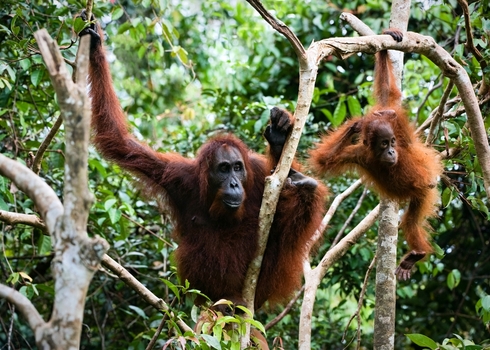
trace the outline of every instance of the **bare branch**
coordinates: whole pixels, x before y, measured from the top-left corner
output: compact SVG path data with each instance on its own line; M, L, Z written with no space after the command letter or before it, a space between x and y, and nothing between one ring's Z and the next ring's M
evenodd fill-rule
M427 93L428 94L425 94L424 98L419 105L415 114L414 120L415 119L417 122L419 119L420 114L426 103L432 93L440 88L443 84L443 78L440 73L440 75L438 77L439 82L431 87Z
M254 309L255 290L269 234L279 197L280 192L287 177L297 149L304 125L305 125L313 94L315 81L318 69L318 65L310 59L300 52L298 56L301 68L300 73L300 83L298 101L294 115L295 121L293 129L289 137L284 146L282 155L274 173L265 179L263 198L259 214L258 248L257 255L250 264L247 273L244 283L243 298L249 311ZM249 331L250 325L248 322L246 335L241 339L241 347L244 348L248 346L249 340ZM259 8L264 8L259 2L254 1L253 4ZM290 41L292 36L287 36ZM295 50L300 50L297 46Z
M357 319L357 342L356 349L360 349L361 343L361 324L360 311L361 311L364 298L367 289L369 276L373 268L376 261L376 254L370 264L365 274L365 277L363 282L362 289L360 294L356 311L350 318L346 325L345 330L343 334L342 341L344 341L348 327L354 318L355 316Z
M323 235L323 232L329 223L338 208L343 201L354 192L357 188L361 186L362 182L359 178L352 184L342 193L336 196L329 208L322 221L320 226L316 232L315 236L319 235L319 236Z
M16 306L16 307L27 321L34 333L41 327L45 326L46 324L37 310L28 298L16 290L3 284L0 284L0 297L5 299L9 302Z
M87 19L91 20L90 19L92 14L93 3L93 0L87 0L86 7L86 11Z
M288 303L281 312L280 314L275 317L275 318L265 325L265 330L267 331L281 321L289 312L295 304L296 302L303 293L305 286L303 285L302 287L296 294Z
M123 267L106 254L102 260L102 265L113 272L115 274L128 286L141 296L145 301L156 309L160 311L168 312L169 308L163 299L159 298L155 295L149 290ZM178 317L177 323L183 332L192 331L192 329L184 322Z
M34 158L32 165L32 169L35 174L39 174L43 157L49 145L59 129L62 124L63 120L61 116L59 116L53 125L53 126L46 137L41 144Z
M64 119L66 152L64 188L64 212L54 230L50 230L55 255L52 264L53 276L56 282L53 309L49 325L40 332L36 332L36 342L40 348L47 344L59 348L79 348L86 294L90 281L97 270L108 246L107 242L99 237L89 238L86 232L88 213L93 200L88 188L88 147L90 128L90 110L88 97L86 93L86 78L79 79L78 84L73 82L57 44L49 35L44 28L34 33L54 88L61 113ZM86 77L88 70L89 37L81 39L79 53L80 58L77 64L77 77Z
M53 233L55 230L56 223L63 213L63 207L55 192L41 179L33 172L25 166L0 154L0 174L12 180L18 188L34 201L40 213L41 217L44 221L48 229L48 232Z
M378 217L380 206L378 205L348 234L334 247L326 253L320 263L322 276L324 276L328 268L332 266L334 262L340 259L347 251L351 246L355 244L360 237L374 224Z
M0 210L0 221L4 222L11 225L22 224L38 228L44 231L48 230L47 229L44 223L38 216L34 215L23 214L11 212Z
M434 114L426 140L426 144L430 145L433 143L436 137L436 129L439 125L443 115L446 106L446 102L454 86L453 82L451 80L447 86L440 101L440 103L437 109Z
M277 31L286 37L289 41L300 60L306 59L306 52L302 44L297 37L291 30L287 25L277 19L265 9L262 3L258 0L246 0L265 20L268 23Z
M123 267L106 254L102 260L102 265L110 270L118 277L128 286L139 294L147 303L151 305L156 309L162 311L168 311L168 307L164 300L156 296Z
M349 225L353 218L360 208L366 195L368 191L369 190L365 187L356 205L347 219L344 223L341 229L340 229L332 243L332 246L335 246L338 242L340 238L343 234L346 229Z
M322 259L319 265L312 270L305 272L305 291L301 308L301 312L299 328L299 349L303 350L307 350L311 349L311 319L313 315L313 308L315 300L315 295L321 280L325 275L328 269L346 253L357 241L375 222L378 217L379 211L379 205L377 205L361 222L334 247L328 251Z
M376 33L368 26L353 14L344 12L340 15L340 19L347 22L355 31L361 35L365 36L370 35L376 35Z
M487 66L487 62L486 61L478 49L474 44L473 37L473 31L471 25L471 21L468 4L466 0L458 0L458 4L462 7L465 21L465 26L467 41L465 45L468 50L473 53L475 57L479 63L482 71L483 72ZM482 81L479 92L478 91L479 96L484 96L489 92L488 78L487 74L483 74Z

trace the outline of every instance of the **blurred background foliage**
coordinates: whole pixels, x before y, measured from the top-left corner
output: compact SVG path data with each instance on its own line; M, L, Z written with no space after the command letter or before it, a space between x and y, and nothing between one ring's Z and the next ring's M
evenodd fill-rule
M279 105L294 111L298 84L298 65L294 53L286 39L273 31L244 0L222 1L176 0L95 1L94 13L104 27L115 88L137 136L161 151L174 151L192 157L201 144L213 134L223 130L238 134L254 151L263 152L265 144L262 134L271 106ZM421 263L410 281L398 283L396 350L416 348L404 334L421 333L439 342L454 333L481 343L488 337L488 317L481 319L490 306L482 302L489 292L490 265L488 207L480 171L465 114L442 120L435 144L437 150L460 149L456 156L445 161L447 177L451 180L440 184L442 199L439 219L434 221L434 240L446 256L433 256ZM75 14L85 7L85 2L70 0L20 1L3 0L0 13L0 152L30 166L38 149L59 116L55 95L33 37L34 30L45 28L59 42L66 60L73 61L77 50L76 36L71 31ZM153 292L171 304L176 292L163 280L179 285L172 260L175 244L170 235L172 228L164 209L160 214L157 203L143 199L129 177L100 157L92 148L90 155L90 187L96 199L89 218L88 233L104 236L111 244L110 254ZM82 349L144 349L160 323L161 315L110 273L98 272L94 279L87 298L82 344ZM318 292L313 321L313 349L344 349L355 336L356 323L346 326L354 311L367 268L375 253L377 228L373 227L328 273ZM359 115L371 102L373 56L360 54L343 61L330 57L321 65L310 115L298 151L302 158L322 132L354 115ZM51 310L53 283L50 274L50 240L37 229L21 225L10 226L3 224L1 239L0 280L26 293L47 320ZM378 34L389 25L390 2L384 0L352 1L286 1L266 0L263 5L293 29L304 45L323 38L357 35L338 18L342 11L353 12ZM456 1L417 1L413 1L409 30L431 36L465 66L475 86L488 74L465 48L466 34L461 9ZM437 106L448 81L430 61L415 54L407 54L404 79L404 100L414 122L422 123ZM11 349L32 349L34 336L24 321L5 300L0 300L0 348L6 348L9 333ZM62 196L64 153L62 126L50 145L41 165L40 176ZM471 25L475 42L488 64L490 24L488 4L487 0L470 2ZM25 214L37 213L32 201L5 179L0 177L0 209ZM269 340L280 337L286 349L296 348L300 305L299 300L290 313L266 334ZM314 261L324 254L358 202L364 189L359 189L343 203L332 221ZM374 305L374 271L370 277L362 312L362 346L371 349ZM369 190L346 230L352 229L377 203L378 197ZM356 177L329 179L332 196L345 190ZM181 298L173 307L191 323L192 298ZM277 315L278 309L258 312L257 318L265 324ZM161 347L173 334L164 328L158 343ZM458 107L457 90L450 94ZM484 116L488 116L488 103L481 108ZM399 252L407 251L400 237Z

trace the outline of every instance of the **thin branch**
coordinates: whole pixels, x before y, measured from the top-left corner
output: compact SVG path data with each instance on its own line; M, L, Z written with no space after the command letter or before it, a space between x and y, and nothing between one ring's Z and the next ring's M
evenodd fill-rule
M63 121L61 114L55 122L52 127L48 134L41 144L34 158L32 165L32 169L35 174L39 174L43 157L49 145L61 126Z
M22 214L0 210L0 220L10 225L23 224L37 228L41 229L43 231L47 231L46 227L43 221L36 215Z
M158 310L163 311L169 311L168 307L164 300L156 296L123 267L106 254L102 260L102 265L110 270L124 282L128 286L132 289L136 291L147 303L151 305Z
M152 231L148 229L144 226L133 219L128 215L124 213L122 213L122 217L126 218L126 219L142 229L145 233L146 232L164 243L169 246L172 246L172 243L164 239Z
M0 154L0 174L12 180L18 188L34 201L40 213L41 217L44 221L48 229L48 232L53 233L55 228L56 223L63 213L63 207L54 190L33 172L22 164L6 157Z
M378 218L380 206L378 204L360 223L335 246L326 253L324 257L323 257L319 266L321 266L322 274L324 276L327 269L333 265L333 263L346 253L349 248L371 227Z
M380 205L377 205L360 223L335 246L325 254L318 266L309 271L305 272L305 290L303 302L301 310L300 320L299 341L299 350L307 350L311 349L311 321L313 313L313 309L316 292L321 281L328 269L346 253L352 245L354 245L361 236L374 224L378 217L379 213Z
M376 33L368 26L353 14L344 12L340 15L340 19L347 22L350 26L354 30L361 35L365 36L368 35L375 35Z
M482 71L486 66L486 62L483 57L479 50L478 50L474 44L473 37L473 33L471 24L471 20L469 12L468 2L464 0L458 0L458 4L460 5L463 10L463 15L465 22L465 27L467 40L465 45L467 49L475 55L475 57L480 64Z
M3 284L0 284L0 297L6 299L10 303L16 306L16 307L24 317L35 334L40 327L44 327L46 324L37 310L28 298L16 290Z
M170 311L168 306L163 299L159 298L147 288L123 267L106 254L105 254L102 260L102 265L111 271L116 275L128 286L132 289L139 295L149 304L159 311L169 312ZM192 330L188 325L179 318L177 318L177 323L184 332Z
M337 234L331 245L332 247L336 245L342 236L344 232L360 208L364 200L364 199L368 192L368 189L365 187L356 205L342 227Z
M289 312L303 293L304 289L305 289L305 285L303 285L299 291L296 294L289 302L283 310L275 318L265 325L265 329L266 331L273 327L274 326L284 318Z
M458 107L451 111L449 110L459 103L461 103L461 100L458 96L447 101L445 101L443 110L445 111L441 117L442 119L446 120L454 118L463 114L465 110L464 106ZM425 121L421 123L417 129L417 133L422 133L423 130L427 129L431 124L436 116L439 108L442 103L440 102L439 106L433 110L429 116ZM482 106L482 102L480 100L479 105Z
M90 21L92 13L93 4L93 0L87 0L86 7L86 11L87 19Z
M162 331L166 323L167 315L163 315L162 319L153 336L148 344L146 348L146 350L152 350L156 343L158 339L158 338Z
M292 32L290 28L281 21L275 18L271 13L266 10L260 0L246 0L264 19L268 23L277 31L286 37L289 41L300 60L306 60L306 52L304 47L296 35Z
M438 77L439 78L439 82L433 86L429 90L425 95L424 98L419 105L415 114L415 120L418 121L419 119L420 114L425 104L432 93L438 89L443 85L443 78L440 73Z
M367 289L368 281L369 276L373 268L376 261L376 254L372 260L366 272L361 292L359 298L356 312L352 315L346 325L344 333L343 332L342 343L345 339L346 333L349 326L355 316L357 319L357 342L356 349L360 349L361 341L361 322L360 313L364 299L365 294Z
M281 190L287 177L297 149L302 132L306 122L314 90L314 82L316 78L318 70L318 65L308 58L301 50L302 46L294 35L287 32L280 32L293 42L298 41L293 45L298 55L300 67L300 77L298 101L294 115L295 121L293 129L284 146L281 157L274 173L265 179L263 198L261 205L259 214L258 247L255 257L249 266L244 283L243 298L248 309L252 311L252 315L246 314L245 318L253 318L253 312L255 304L255 291L270 230ZM250 323L246 322L247 331L241 340L241 348L245 348L249 345L250 339ZM267 17L267 13L259 1L250 2L260 10L262 15ZM281 28L287 27L281 24Z
M315 234L315 237L322 236L325 229L328 225L333 216L340 205L344 200L354 192L357 188L361 186L362 182L359 178L352 184L343 192L335 197L335 198L330 206L321 223Z
M433 117L428 134L426 140L426 145L431 145L434 141L436 137L436 129L439 125L445 109L446 102L449 97L454 85L452 81L450 81L447 86L440 101L440 103Z

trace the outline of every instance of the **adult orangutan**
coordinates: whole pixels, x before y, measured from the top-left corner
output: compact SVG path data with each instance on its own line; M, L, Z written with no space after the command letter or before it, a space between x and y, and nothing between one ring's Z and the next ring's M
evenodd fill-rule
M267 158L251 151L235 136L226 134L215 137L203 145L195 159L188 159L176 153L160 153L137 141L128 131L127 122L115 93L108 64L102 42L103 35L99 27L92 24L79 34L91 36L89 76L92 113L93 143L103 156L133 174L152 197L163 197L169 205L175 227L174 236L179 245L176 251L177 271L182 280L188 280L192 288L198 289L214 301L225 298L239 304L243 303L242 292L244 281L249 264L256 254L258 243L258 220L264 187L264 181L279 160L285 140L292 127L293 117L286 111L276 108L271 110L270 125L266 128L265 136L270 145ZM256 290L255 307L260 307L264 302L277 303L285 300L300 286L303 261L307 259L315 231L321 222L326 189L314 179L292 169L281 193L266 249ZM201 304L205 299L197 298L196 303Z
M443 168L437 153L422 143L401 104L401 92L396 84L392 66L386 50L377 53L374 92L377 103L366 116L351 119L336 130L324 136L316 149L311 152L311 163L318 172L339 176L348 170L357 170L361 175L365 183L372 186L380 195L402 203L409 203L400 225L411 250L408 254L404 256L395 272L400 279L408 279L414 264L433 251L429 238L430 226L427 219L436 216L436 206L439 196L436 186L437 178L441 173ZM404 38L401 32L392 29L384 32L399 42Z

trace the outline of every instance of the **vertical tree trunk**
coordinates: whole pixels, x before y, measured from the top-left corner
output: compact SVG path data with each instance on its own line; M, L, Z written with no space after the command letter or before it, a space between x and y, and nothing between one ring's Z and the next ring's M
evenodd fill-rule
M380 213L378 237L377 249L376 272L376 300L374 330L374 349L381 350L389 350L394 349L394 334L396 310L396 277L394 273L396 267L397 249L398 225L398 205L394 202L383 198L380 203Z
M380 217L378 235L377 260L376 267L376 302L374 332L374 349L381 350L389 350L394 349L396 309L396 276L393 274L396 268L397 252L398 222L398 212L399 208L397 203L384 199L380 202ZM411 4L410 0L393 0L390 22L390 28L397 28L406 32L410 15L410 8ZM401 87L401 81L403 70L403 52L396 51L390 53L398 86Z

